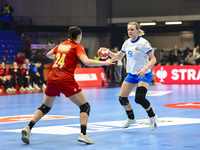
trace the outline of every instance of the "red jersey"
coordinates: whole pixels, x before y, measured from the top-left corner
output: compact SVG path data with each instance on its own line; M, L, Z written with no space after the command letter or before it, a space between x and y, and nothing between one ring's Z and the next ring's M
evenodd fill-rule
M6 69L4 68L0 68L0 76L5 76L6 73Z
M75 82L74 75L74 71L79 61L80 61L79 56L82 55L86 55L84 48L81 45L77 44L70 40L68 40L61 43L53 49L53 54L54 52L55 56L51 72L49 74L48 78L47 83L55 83L62 84L65 82Z
M27 69L25 68L20 68L21 70L20 74L21 73L20 75L24 75L26 73Z

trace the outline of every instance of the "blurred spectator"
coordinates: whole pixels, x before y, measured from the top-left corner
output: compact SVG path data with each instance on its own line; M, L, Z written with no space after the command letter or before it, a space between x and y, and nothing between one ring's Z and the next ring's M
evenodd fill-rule
M106 76L108 80L108 82L111 82L111 76L110 71L111 73L110 68L111 70L111 65L109 66L102 66L104 70ZM109 59L109 57L105 59L100 58L100 61L107 61L105 60Z
M2 29L5 30L10 30L11 24L13 24L13 19L12 14L14 10L8 3L9 2L5 1L4 6L0 11L1 13L3 11L2 19L3 25Z
M199 65L200 63L200 49L198 44L194 49L193 52L193 56L195 57L196 61L196 65Z
M48 45L55 45L54 39L52 38L51 37L48 43Z
M156 75L154 70L152 68L152 79L151 84L153 84L153 86L156 82Z
M94 57L94 60L99 61L100 61L100 58L97 53Z
M170 49L169 60L171 65L178 64L180 63L180 59L182 52L179 50L177 45L174 45L174 47L171 51Z
M39 79L41 80L42 88L42 89L46 89L46 87L44 79L44 60L45 62L44 55L42 53L42 49L39 49L35 56L34 57L34 62L36 63L37 62L41 62L41 65L38 69L38 71L40 75Z
M18 79L20 90L21 91L27 90L31 90L28 86L28 81L30 78L29 74L27 70L26 65L24 62L21 67L20 67L18 71L19 71L18 74Z
M17 62L13 62L13 64L10 68L9 66L9 73L11 77L11 87L12 91L16 91L15 86L17 85L18 81L18 71L19 73L18 69L19 69L17 65Z
M184 58L188 56L191 51L192 53L192 50L188 47L184 50L183 55L184 53Z
M1 62L0 67L0 85L4 85L4 91L11 92L9 91L13 91L10 87L10 82L11 76L5 74L7 73L5 66L5 62L3 62L5 61Z
M40 90L39 85L38 87L39 83L39 80L41 75L40 74L38 71L38 69L41 65L41 62L36 62L34 65L34 63L30 65L30 67L29 74L32 80L33 87L38 90Z
M26 75L29 75L30 77L28 80L28 89L27 90L31 89L29 90L36 90L32 87L31 82L32 84L32 80L29 72L30 70L31 63L30 63L29 59L26 58L24 61L24 62L26 65Z
M37 54L35 54L33 59L35 63L40 61L42 64L43 66L44 64L44 56L42 52L42 49L38 49L36 53Z
M188 54L185 58L185 63L183 64L188 65L195 65L196 64L195 57L196 56L193 56L192 52L189 52L189 56Z
M24 53L20 52L18 52L15 62L16 60L17 64L21 64L20 65L24 63Z
M115 67L114 68L114 75L116 84L120 84L122 79L122 71L123 65L122 60L118 60L116 63ZM114 53L119 53L119 48L118 47L114 47Z
M30 59L31 55L31 49L32 39L32 35L26 34L23 33L21 39L26 43L24 43L25 57L29 59Z

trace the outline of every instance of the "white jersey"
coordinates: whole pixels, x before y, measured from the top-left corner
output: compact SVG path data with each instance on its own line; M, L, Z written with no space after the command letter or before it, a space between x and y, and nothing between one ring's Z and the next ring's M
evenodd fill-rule
M145 67L149 62L149 58L147 54L151 51L152 51L152 48L149 42L145 39L141 37L139 37L135 42L131 41L131 38L127 39L122 46L122 47L121 51L125 53L126 53L127 59L126 67L127 73L136 74L137 74L138 69L141 69ZM150 68L145 72L147 73L151 72L151 68Z

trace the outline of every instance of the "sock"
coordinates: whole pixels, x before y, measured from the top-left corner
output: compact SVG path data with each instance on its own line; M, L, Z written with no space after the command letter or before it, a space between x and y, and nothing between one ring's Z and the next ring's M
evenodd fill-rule
M32 119L28 125L30 129L31 130L35 124L35 123Z
M154 113L152 108L149 108L151 109L147 111L149 117L154 117L155 115L155 113Z
M87 125L81 125L81 133L83 133L83 135L86 135L86 131Z
M126 114L127 114L129 119L135 119L134 114L132 109L130 110L126 110Z

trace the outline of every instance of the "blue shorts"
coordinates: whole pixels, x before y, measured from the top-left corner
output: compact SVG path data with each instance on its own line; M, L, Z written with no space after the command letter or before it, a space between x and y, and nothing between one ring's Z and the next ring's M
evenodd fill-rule
M129 73L125 79L125 81L129 83L136 84L140 82L146 82L150 84L152 80L152 72L148 72L150 73L146 73L143 78L139 78L135 73L134 75Z

